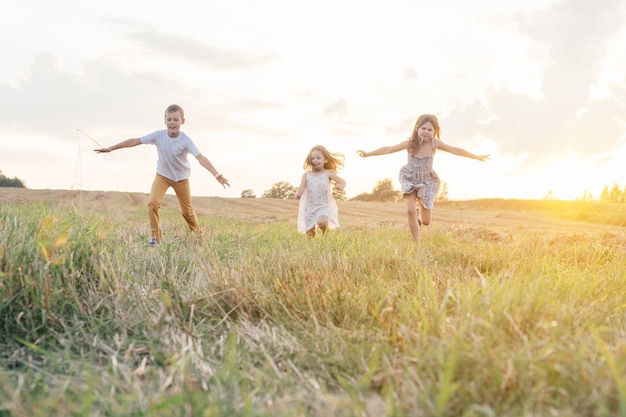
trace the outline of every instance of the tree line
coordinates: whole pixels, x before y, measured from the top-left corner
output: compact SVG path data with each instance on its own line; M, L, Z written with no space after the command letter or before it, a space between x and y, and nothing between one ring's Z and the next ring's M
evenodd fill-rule
M0 171L0 187L9 187L26 188L24 182L16 177L11 178L7 177L3 174L1 170Z
M402 201L402 196L401 191L394 189L393 183L390 178L385 178L377 182L371 193L363 193L349 199L351 201L391 202ZM281 181L273 184L271 188L263 192L262 198L288 199L295 198L297 187L285 181ZM437 196L437 200L441 201L446 200L448 195L447 184L443 183L441 188ZM333 195L336 200L348 200L347 196L343 190L340 191L333 188ZM256 198L255 194L252 190L248 189L241 192L241 198Z
M395 190L391 178L385 178L377 182L371 193L362 193L350 199L351 201L396 202L402 200L402 196L400 190ZM595 201L611 203L626 203L626 185L622 188L616 183L611 186L606 185L596 199L587 188L583 193L584 194L575 201L583 201L590 202ZM262 198L290 199L295 197L297 187L286 181L275 182L270 189L263 192ZM26 188L25 182L16 177L9 178L3 174L0 169L0 187L7 187ZM443 201L448 200L448 196L447 183L443 182L436 198L437 201ZM348 200L345 191L333 190L333 196L338 200ZM241 198L255 198L257 197L253 190L247 189L242 191ZM544 198L549 200L554 198L551 190Z
M402 201L402 196L401 191L394 189L393 183L390 178L385 178L377 182L371 193L362 193L354 197L349 199L351 201L392 202ZM585 201L590 202L595 201L611 203L626 203L626 185L622 188L616 183L611 187L605 186L597 199L592 194L589 190L585 190L582 197L576 199L576 201ZM267 198L286 199L295 198L297 187L285 181L274 183L271 188L263 192L262 198ZM447 183L443 182L436 197L436 201L448 201L448 190ZM256 198L255 192L248 189L241 193L241 198ZM338 200L348 200L346 196L344 191L338 192L334 191L334 197ZM552 190L543 198L547 200L554 199Z
M576 200L583 201L595 201L615 203L626 203L626 185L621 189L616 182L612 187L606 186L602 189L598 199L594 199L593 195L588 189L584 191L583 196L582 196Z

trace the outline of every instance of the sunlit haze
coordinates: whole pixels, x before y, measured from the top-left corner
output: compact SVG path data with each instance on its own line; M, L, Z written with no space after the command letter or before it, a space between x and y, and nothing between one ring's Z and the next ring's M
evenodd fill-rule
M0 169L5 176L21 178L29 188L149 192L156 166L156 147L144 145L107 154L94 154L93 149L165 128L162 112L172 102L185 108L187 122L181 127L233 186L224 190L192 156L191 188L194 196L240 197L242 190L252 190L258 197L279 180L298 185L307 153L316 143L345 154L345 169L339 173L347 181L347 197L371 191L380 179L391 178L398 189L398 171L406 160L405 152L362 159L356 153L357 149L371 150L407 139L419 114L432 113L439 115L443 141L478 154L491 154L491 160L483 163L438 151L434 164L452 199L501 198L541 199L550 193L557 199L576 199L588 190L596 199L605 185L626 185L626 74L626 3L620 0L590 1L511 0L375 1L319 0L315 2L234 0L205 2L121 1L93 2L24 0L0 5L0 36L4 60L0 68Z

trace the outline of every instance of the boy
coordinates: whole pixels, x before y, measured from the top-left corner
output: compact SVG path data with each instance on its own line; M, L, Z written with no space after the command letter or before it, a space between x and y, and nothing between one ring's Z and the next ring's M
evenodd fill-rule
M185 121L184 111L180 105L172 104L165 109L165 124L167 129L159 130L139 138L131 138L107 148L95 149L96 153L107 153L117 149L132 147L142 144L155 144L158 152L157 171L150 193L148 204L148 211L151 228L151 237L148 243L149 246L156 246L163 239L159 212L162 201L168 188L173 187L183 216L190 230L195 232L200 231L196 214L192 206L189 182L190 166L187 158L188 152L196 157L200 164L211 173L224 188L230 185L227 179L215 169L212 163L197 148L190 137L180 130Z

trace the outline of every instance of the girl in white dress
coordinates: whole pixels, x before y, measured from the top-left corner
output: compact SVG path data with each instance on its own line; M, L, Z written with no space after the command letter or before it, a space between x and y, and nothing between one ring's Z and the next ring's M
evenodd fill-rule
M343 154L329 152L324 146L318 145L311 149L303 165L306 171L302 177L300 185L296 192L296 198L300 199L297 225L299 233L306 233L308 238L314 238L316 225L324 235L328 228L333 229L339 226L338 215L338 207L333 195L333 181L335 190L342 191L345 187L346 181L337 175L336 171L343 167Z

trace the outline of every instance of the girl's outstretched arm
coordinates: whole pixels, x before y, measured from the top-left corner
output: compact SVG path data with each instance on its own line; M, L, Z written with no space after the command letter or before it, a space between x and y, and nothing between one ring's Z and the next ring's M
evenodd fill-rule
M452 146L445 143L439 140L435 140L435 147L455 155L461 156L482 161L483 162L488 159L490 159L490 155L476 155L462 148Z
M337 175L335 171L329 170L327 170L328 177L335 182L335 186L338 190L342 190L344 189L346 185L346 181Z
M131 138L114 145L106 148L97 149L93 150L98 153L107 153L117 149L131 147L133 147L141 144L141 142L140 138Z
M306 188L306 174L305 172L302 176L300 184L296 192L296 198L299 199L302 195L304 192Z
M366 152L362 150L358 150L357 153L359 156L364 157L383 155L397 152L402 150L406 150L408 146L409 141L404 141L395 145L382 147L377 149L370 152Z

